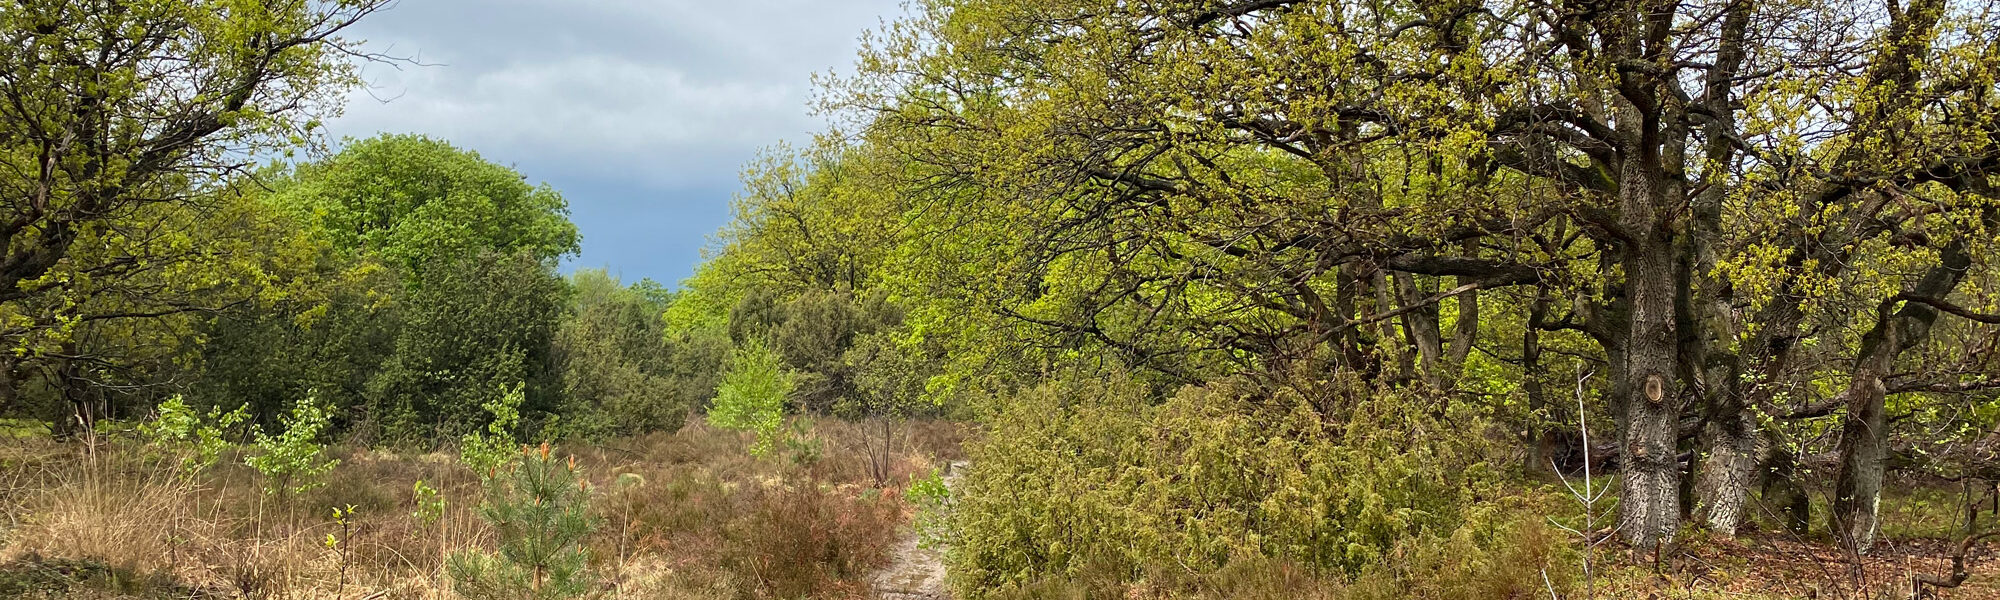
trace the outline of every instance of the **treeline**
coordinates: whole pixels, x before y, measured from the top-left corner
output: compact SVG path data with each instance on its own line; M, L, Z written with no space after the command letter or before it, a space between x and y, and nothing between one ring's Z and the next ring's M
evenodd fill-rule
M1996 409L1994 257L2000 45L1983 4L1466 3L975 1L927 2L868 42L855 75L828 83L822 98L841 124L805 149L778 148L749 171L736 219L669 315L673 331L729 331L740 344L745 317L828 297L883 298L902 319L879 322L848 354L894 359L890 399L980 419L990 427L956 505L953 565L969 591L1096 573L1124 582L1217 571L1246 556L1302 563L1317 573L1379 572L1378 557L1501 554L1520 522L1480 523L1520 479L1580 469L1587 424L1598 471L1617 473L1616 534L1637 549L1661 548L1691 526L1731 536L1747 523L1823 532L1863 552L1874 544L1885 477L1990 477ZM1484 550L1427 550L1470 539Z
M146 417L160 399L183 394L194 408L247 409L253 423L272 428L293 404L310 397L331 409L337 434L363 442L425 447L479 429L490 417L481 406L520 388L527 431L544 438L589 437L677 428L689 410L712 393L720 354L666 343L661 317L674 295L650 279L624 286L604 271L586 269L566 278L556 272L557 261L578 251L580 240L559 192L527 184L519 173L444 142L414 135L353 140L326 160L268 167L245 175L215 196L270 224L263 236L243 239L238 249L188 262L205 268L241 260L257 265L256 279L218 280L200 296L169 300L131 283L114 291L162 305L157 314L91 314L63 333L65 354L15 362L9 411L50 421L62 435L87 434L99 419ZM189 230L237 227L196 217Z
M673 295L652 281L624 285L598 270L560 277L557 262L577 252L580 240L560 193L442 141L407 135L348 141L337 153L306 161L298 153L319 148L320 119L336 110L363 62L396 60L370 54L341 32L388 4L371 2L0 3L0 159L0 247L0 413L45 421L62 437L91 436L105 420L144 418L164 399L181 395L195 408L247 409L253 423L273 428L291 407L311 397L330 408L336 434L374 443L433 445L485 424L483 404L521 390L525 427L542 436L592 436L678 427L691 407L711 394L721 354L666 344L660 317Z

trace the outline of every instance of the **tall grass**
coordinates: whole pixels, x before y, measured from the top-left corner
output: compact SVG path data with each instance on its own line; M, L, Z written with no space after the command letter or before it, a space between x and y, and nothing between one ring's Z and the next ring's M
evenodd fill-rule
M156 597L187 597L187 590L231 598L328 598L344 587L346 598L452 599L444 558L463 549L491 549L494 535L476 514L479 480L445 451L415 456L341 447L326 486L289 499L264 495L257 475L232 456L210 471L191 477L133 440L113 440L91 453L46 440L8 440L0 453L0 589L5 589L10 565L35 565L54 560L102 566L102 571L171 580ZM588 543L608 598L723 599L866 597L867 574L882 565L906 513L900 489L874 490L866 457L843 449L863 446L864 427L826 421L808 428L825 449L817 460L803 464L778 457L754 458L745 453L747 438L695 424L670 432L559 448L576 456L593 489L592 510L606 523ZM912 440L957 440L953 425L917 424L896 446L894 486L942 459ZM411 485L421 479L447 500L435 522L419 517ZM339 533L331 507L356 507L340 553L326 548L327 533ZM55 598L95 598L82 590Z

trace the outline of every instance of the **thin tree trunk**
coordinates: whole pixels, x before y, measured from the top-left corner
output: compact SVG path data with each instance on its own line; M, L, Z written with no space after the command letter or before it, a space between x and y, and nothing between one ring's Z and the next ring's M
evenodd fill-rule
M1531 476L1548 476L1554 474L1553 455L1553 432L1547 424L1553 420L1546 417L1552 410L1542 379L1540 329L1545 320L1550 300L1546 288L1538 288L1536 296L1529 306L1527 322L1523 332L1521 344L1522 362L1522 389L1527 398L1530 412L1524 437L1527 448L1524 471Z
M1477 289L1460 294L1457 298L1458 313L1454 325L1454 332L1445 361L1446 376L1455 381L1462 373L1466 362L1478 338L1480 314L1479 293Z
M1421 380L1432 387L1439 387L1440 361L1443 352L1439 317L1436 304L1404 312L1401 319L1406 341L1416 349L1415 371ZM1415 274L1395 273L1393 278L1398 304L1404 307L1415 306L1436 290L1420 290Z
M1479 290L1473 290L1457 295L1457 313L1454 324L1454 331L1445 361L1445 376L1449 381L1448 385L1454 385L1463 372L1464 366L1478 340L1480 316ZM1477 239L1469 239L1462 244L1461 252L1467 256L1474 256L1480 251ZM1563 225L1559 221L1556 225L1556 237L1561 238ZM1456 284L1462 285L1468 282L1461 278ZM1546 293L1545 289L1537 293Z

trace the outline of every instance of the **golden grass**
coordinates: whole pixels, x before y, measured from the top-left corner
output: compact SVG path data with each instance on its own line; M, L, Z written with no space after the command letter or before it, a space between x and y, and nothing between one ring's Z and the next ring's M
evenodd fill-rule
M133 441L115 441L91 453L45 440L8 440L0 448L0 515L9 525L0 541L0 564L36 564L43 559L95 561L116 572L154 575L218 597L428 599L454 598L442 569L447 556L463 549L492 547L492 534L477 514L479 483L447 453L405 455L359 449L335 450L342 463L328 477L328 485L295 498L267 497L254 472L232 459L191 478ZM681 431L561 448L577 457L596 490L592 505L605 524L590 541L594 565L612 598L719 599L865 597L867 574L882 563L906 514L900 487L943 458L922 444L957 444L956 426L932 422L898 430L892 490L873 490L866 457L857 451L869 429L829 420L811 427L821 458L805 465L784 457L750 458L745 437L693 423ZM428 524L417 518L412 484L419 479L440 490L447 503L441 520ZM342 532L330 508L356 506L351 528ZM71 593L63 598L121 597L100 591ZM327 548L328 534L335 536L339 551Z

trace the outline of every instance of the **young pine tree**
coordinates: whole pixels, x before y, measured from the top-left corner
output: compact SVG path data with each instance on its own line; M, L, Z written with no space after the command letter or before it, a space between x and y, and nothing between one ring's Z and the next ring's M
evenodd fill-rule
M510 470L486 481L486 497L479 514L493 525L499 539L498 553L462 552L452 556L447 567L461 595L474 600L554 600L583 597L591 591L594 578L587 569L588 553L582 542L598 527L598 520L588 512L589 490L573 459L554 459L547 443L539 447L527 449Z

